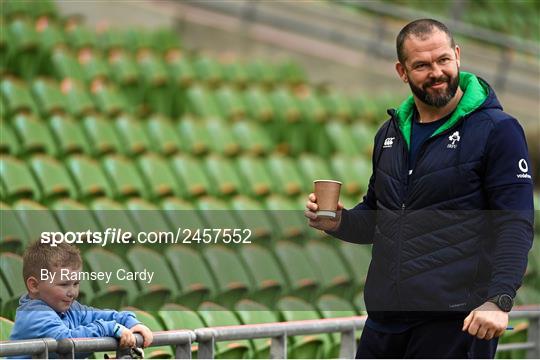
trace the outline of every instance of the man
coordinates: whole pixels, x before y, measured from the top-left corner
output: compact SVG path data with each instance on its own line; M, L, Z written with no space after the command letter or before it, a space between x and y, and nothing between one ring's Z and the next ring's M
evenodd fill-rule
M395 66L400 79L410 87L413 94L396 109L388 111L391 119L382 125L375 138L372 174L364 201L348 211L339 202L337 219L333 222L319 221L315 194L310 194L305 213L310 225L348 242L372 244L372 257L364 291L368 317L357 352L358 358L389 357L407 357L494 358L499 335L504 334L515 295L521 283L533 237L533 188L528 166L527 147L522 129L515 119L503 112L494 92L485 81L470 73L460 72L460 49L444 24L429 18L412 22L403 28L397 38L398 61Z

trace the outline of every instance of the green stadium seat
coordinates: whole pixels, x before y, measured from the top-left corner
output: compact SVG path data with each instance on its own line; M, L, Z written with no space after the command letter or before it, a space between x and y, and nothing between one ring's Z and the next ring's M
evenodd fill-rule
M219 121L215 119L210 120L206 121L205 126L208 135L209 141L209 146L211 151L226 156L236 156L240 152L241 148L237 140L228 125Z
M77 80L81 82L85 81L82 71L81 67L75 56L70 49L64 46L60 46L53 49L51 55L50 62L51 60L51 71L59 81L68 78Z
M208 177L213 185L211 188L215 192L210 195L221 197L226 197L242 192L242 182L234 168L232 162L218 155L209 155L204 160L204 168Z
M287 196L294 196L300 194L304 186L303 180L299 173L295 163L291 158L276 155L272 155L266 158L266 165L269 173L272 174L273 186L274 189L281 194Z
M43 232L60 232L62 231L53 215L53 212L47 208L33 201L23 199L16 202L12 205L13 209L20 222L28 235L29 242L39 240Z
M267 307L263 305L248 299L245 299L240 301L236 304L234 309L238 318L239 318L242 324L246 325L268 323L274 323L279 321L276 314ZM262 359L269 359L270 355L271 339L254 339L251 340L254 351L253 358ZM288 346L289 354L291 353L291 346Z
M200 229L205 227L203 220L196 210L195 204L178 198L166 198L160 203L163 214L171 229L176 229L181 228L182 230L189 229L193 233L196 229ZM186 236L189 234L183 233L181 234Z
M193 330L206 327L205 325L197 314L197 312L180 305L168 303L164 305L158 313L158 317L161 321L165 329L170 330L179 330L186 329ZM192 358L197 358L198 344L194 342L191 347Z
M10 320L3 317L0 317L0 341L8 341L13 327L14 326L14 322Z
M20 142L21 154L42 153L47 153L52 155L57 151L55 145L52 135L47 128L45 123L40 121L33 117L21 114L18 114L12 120L12 126Z
M309 241L304 248L311 260L311 263L319 266L325 270L319 271L321 278L321 292L335 295L339 297L351 300L359 288L355 286L358 282L357 279L351 277L351 276L335 248L330 245L325 241Z
M275 248L275 253L282 270L286 274L289 284L289 295L296 296L304 299L309 302L314 301L318 294L321 287L321 281L322 277L319 270L311 262L304 248L290 241L277 241Z
M205 122L197 121L188 117L184 117L179 122L177 128L181 141L180 143L182 147L183 152L198 156L206 154L211 149L211 139L203 123Z
M306 194L313 192L314 188L313 181L323 179L334 179L335 177L331 171L327 163L324 158L311 154L302 154L297 161L297 167L300 173L303 177L303 190Z
M118 155L109 155L102 160L102 166L107 177L112 186L113 191L116 199L123 199L131 197L142 197L149 198L147 190L134 165L131 161L125 157Z
M84 134L82 130L75 121L68 117L56 115L49 118L49 126L52 132L53 137L56 143L58 151L57 155L60 157L64 157L71 154L79 154L90 153L90 148L87 142Z
M21 253L24 245L28 241L28 237L22 225L18 219L14 210L5 204L0 202L0 212L2 220L2 225L0 228L0 252L4 252Z
M205 82L211 85L216 85L223 80L223 76L221 64L211 57L201 55L194 58L192 64L196 74L197 80Z
M36 155L29 160L30 167L41 189L41 197L42 201L47 201L65 197L76 198L77 196L76 188L70 178L67 171L61 162L51 157L43 155Z
M274 221L276 225L274 236L282 238L297 238L303 236L308 227L303 212L304 208L298 205L290 199L276 195L270 195L264 202L267 210L269 210L269 215Z
M54 19L55 15L46 15L35 20L35 27L37 40L40 52L40 59L41 71L46 67L50 68L50 54L53 49L60 46L65 45L66 41L64 33L59 23ZM40 4L43 2L37 2Z
M268 154L273 150L273 143L268 135L259 124L246 121L239 121L232 125L232 133L234 137L239 144L243 152L257 156Z
M249 78L253 82L257 82L262 84L266 86L275 84L278 80L278 73L275 67L269 64L262 60L256 60L250 62L246 64L246 68Z
M198 313L201 318L207 327L232 326L242 325L232 311L217 304L209 302L204 302L199 306ZM251 349L250 344L248 340L238 340L232 341L216 342L215 348L216 352L216 358L233 358L237 359L246 358L252 358Z
M288 290L284 275L280 268L279 264L273 256L271 251L265 248L255 244L246 244L238 249L238 253L244 264L244 267L252 277L252 282L256 291L248 295L255 301L270 307L274 306L279 297Z
M100 198L92 201L89 205L90 209L92 210L97 221L103 231L107 229L121 229L122 232L129 232L133 235L137 233L137 229L133 223L124 206L108 198ZM122 256L125 254L125 247L124 243L119 245L108 245L107 248Z
M37 107L33 99L29 88L27 87L25 82L9 76L3 78L0 84L0 93L3 99L3 105L9 118L15 114L21 112L38 114Z
M122 112L129 113L131 109L128 103L124 97L113 84L101 79L95 79L91 85L91 95L98 109L102 114L110 117L115 116Z
M9 291L9 297L6 296L4 303L4 311L3 313L6 317L14 319L15 311L19 304L19 298L28 291L22 279L23 267L23 261L21 256L11 253L0 253L0 273ZM4 294L2 294L2 298L4 298Z
M225 85L214 91L214 95L221 115L223 119L227 119L231 121L239 120L245 117L246 111L244 104L241 97L239 93L229 86Z
M165 64L167 68L171 82L171 83L176 85L179 89L184 89L191 85L195 78L195 72L193 68L190 60L182 51L177 49L173 49L165 55Z
M238 87L241 88L245 87L249 80L249 74L248 74L244 64L238 61L238 59L226 58L222 59L221 63L223 71L223 76L224 82L233 84Z
M266 123L272 121L274 114L272 104L268 96L260 87L253 85L246 89L243 95L246 106L247 115L252 119L257 121L261 123Z
M108 69L107 62L100 56L98 52L90 48L86 48L78 51L78 59L80 66L82 74L87 83L91 83L94 79L108 79Z
M65 110L72 116L78 118L96 112L97 109L90 96L90 95L83 86L81 82L74 78L64 78L60 83L60 90L65 99Z
M122 153L129 157L138 155L147 151L151 148L150 142L146 134L146 131L143 126L144 124L126 115L122 115L114 121L118 137L122 146Z
M222 116L220 113L212 92L202 85L198 84L194 84L187 89L185 94L186 98L185 100L187 104L186 105L187 110L197 116L203 118L213 118Z
M6 200L11 201L22 198L32 199L36 200L41 197L41 192L30 171L26 164L19 159L7 156L2 156L0 159L0 180L5 192Z
M107 180L100 167L100 164L94 159L84 155L74 155L65 160L65 164L77 189L80 199L84 201L102 196L113 197L113 193Z
M144 232L168 232L170 229L160 210L156 205L139 198L133 198L126 202L126 206L128 210L128 214L137 228L139 233ZM156 247L164 252L167 247L161 246ZM156 248L154 244L148 243L149 246Z
M298 64L294 62L289 60L284 62L278 66L277 70L280 80L288 83L292 85L299 85L306 82L307 78L303 68Z
M360 155L354 156L348 156L340 154L336 154L329 161L337 179L343 182L342 191L343 194L349 196L358 196L358 195L366 194L370 176L372 171L370 162Z
M121 144L111 123L108 122L100 116L88 116L82 119L82 126L91 149L91 156L98 157L107 154L120 152Z
M42 118L47 118L54 114L64 113L66 110L65 98L59 89L58 84L50 79L39 78L32 82L32 91Z
M375 127L362 122L357 122L352 124L350 128L352 136L355 142L359 155L364 155L370 158L373 152L373 147L375 135L377 131Z
M109 52L108 63L109 76L117 85L126 96L126 100L133 106L141 106L142 96L140 89L142 85L140 83L142 80L135 60L128 51L122 48L121 44L111 44L104 45L111 48L106 50ZM112 36L108 37L114 42L114 31L110 31L106 34Z
M318 124L326 122L328 118L328 114L321 100L314 91L314 89L306 85L303 85L295 88L295 93L297 101L303 120L311 125L306 129L310 132L319 128Z
M352 120L354 115L354 110L349 100L341 93L335 90L326 90L322 96L322 101L325 108L328 113L332 116L343 121L347 122Z
M65 31L66 36L69 46L75 50L79 50L87 48L93 48L98 44L98 40L96 32L89 27L83 24L83 20L80 16L74 15L76 16L72 16L66 20Z
M84 259L92 271L99 271L112 272L113 274L108 284L104 281L100 281L94 282L98 291L97 293L102 299L106 300L108 296L115 305L119 300L114 297L122 297L122 305L136 306L154 310L159 309L167 300L170 295L170 290L158 285L148 285L142 288L138 288L136 281L131 281L119 280L115 273L121 269L129 269L128 265L117 255L102 248L92 248L84 253ZM123 294L128 294L125 298Z
M331 145L331 148L336 152L343 155L354 156L358 154L359 152L351 131L351 127L349 125L333 121L325 125L326 135Z
M216 283L218 293L214 299L221 304L231 309L235 303L246 296L252 290L250 280L236 253L226 246L219 244L212 244L203 248L202 252L213 275Z
M345 258L345 265L348 266L352 278L356 284L355 288L359 287L363 288L366 279L369 266L371 259L371 250L369 246L350 243L343 241L339 241L339 249L344 260Z
M143 50L138 53L136 59L138 66L140 76L143 81L144 97L147 103L150 107L150 112L158 113L170 116L172 111L172 97L175 95L170 92L168 73L161 57L149 50Z
M31 20L23 17L17 17L8 22L7 26L8 27L2 30L7 32L8 40L13 49L14 53L10 60L11 60L11 66L19 76L29 79L33 78L38 72L38 64L35 60L38 53L38 43L34 25Z
M240 195L232 198L229 203L231 208L241 223L245 224L252 232L253 242L265 244L270 240L273 230L273 224L267 212L262 203L242 195Z
M0 117L0 153L3 154L17 155L20 151L19 148L19 144L12 129L10 125Z
M160 332L165 330L162 324L158 321L156 317L149 312L148 311L144 311L134 308L127 307L122 310L133 311L136 315L138 320L139 320L153 332ZM175 358L173 348L170 346L158 346L156 347L151 347L144 349L144 358L154 359Z
M240 175L243 182L243 187L244 191L248 196L257 198L270 194L273 190L273 185L271 177L268 173L263 159L252 156L243 155L238 157L235 162L237 170Z
M183 189L182 198L193 198L214 192L211 187L212 185L196 159L188 155L180 154L172 158L170 162L173 171L181 185L181 189Z
M328 353L331 345L331 340L328 335L318 334L319 335L298 336L290 338L293 347L291 350L290 358L322 358L324 353ZM294 321L315 320L320 318L314 307L307 302L298 298L292 297L286 297L281 299L277 302L276 306L280 313L280 321Z
M175 178L166 160L155 154L150 153L142 156L136 161L139 170L146 185L147 190L150 192L152 199L158 199L175 195L180 197L183 193L183 192Z
M200 213L201 217L206 223L208 228L215 229L229 229L242 228L246 225L241 224L235 213L226 202L220 200L212 197L201 197L196 202L196 206ZM235 243L229 243L229 246L233 246Z
M174 129L173 123L166 118L156 115L147 120L145 129L151 142L151 146L153 151L165 156L168 156L179 152L181 148L180 142L181 142L180 138Z
M177 245L169 247L165 253L166 258L179 282L177 302L190 309L195 310L203 301L208 300L217 294L217 290L208 267L199 253L187 244Z

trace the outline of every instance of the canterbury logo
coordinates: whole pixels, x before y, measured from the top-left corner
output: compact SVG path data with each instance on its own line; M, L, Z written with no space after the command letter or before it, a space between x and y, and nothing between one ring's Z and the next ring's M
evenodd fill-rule
M384 141L383 148L391 148L393 144L393 142L395 138L396 137L389 137L391 138L386 138Z
M448 136L450 137L448 138L451 143L450 145L450 142L447 146L447 148L452 148L454 149L458 147L456 146L458 145L455 143L460 141L460 136L458 131L455 131L452 135Z

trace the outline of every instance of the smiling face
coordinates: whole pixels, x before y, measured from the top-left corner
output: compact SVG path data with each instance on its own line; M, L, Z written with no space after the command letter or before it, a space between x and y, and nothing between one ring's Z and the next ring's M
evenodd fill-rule
M404 42L404 48L405 58L404 63L398 62L396 65L396 69L400 77L403 81L408 83L416 99L421 101L426 105L438 108L444 107L453 99L459 86L459 69L460 61L459 57L460 53L459 47L452 48L450 40L446 34L440 30L434 29L432 33L424 37L409 36Z
M73 302L78 297L79 291L79 280L68 280L60 278L61 270L62 268L54 267L50 272L56 272L55 280L52 283L48 280L40 280L32 277L27 280L27 284L29 291L30 297L34 299L40 299L46 303L58 313L62 313L67 311ZM68 269L70 274L73 272L79 272L83 269L79 268L63 267L64 269Z

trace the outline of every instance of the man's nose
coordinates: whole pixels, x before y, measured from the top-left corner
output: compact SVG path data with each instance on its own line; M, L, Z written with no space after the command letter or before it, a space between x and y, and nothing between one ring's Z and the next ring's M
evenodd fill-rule
M438 64L434 63L431 67L430 77L437 79L443 76L443 73L441 68Z

